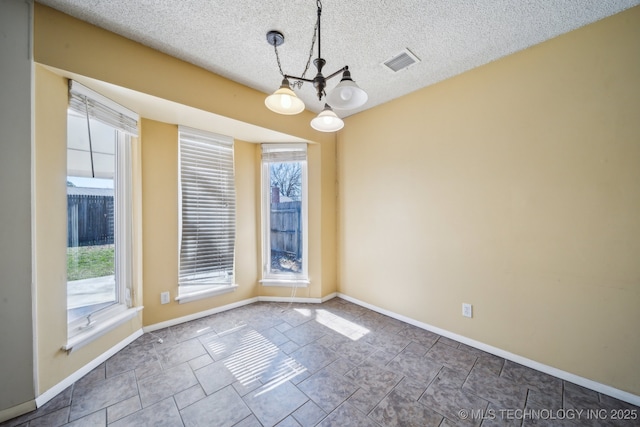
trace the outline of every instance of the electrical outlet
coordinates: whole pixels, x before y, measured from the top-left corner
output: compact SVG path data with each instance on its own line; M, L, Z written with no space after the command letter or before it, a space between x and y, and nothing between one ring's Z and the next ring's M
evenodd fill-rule
M472 318L472 305L467 303L463 303L462 306L462 315L465 317Z
M168 304L170 301L170 293L168 292L162 292L160 296L161 296L161 304Z

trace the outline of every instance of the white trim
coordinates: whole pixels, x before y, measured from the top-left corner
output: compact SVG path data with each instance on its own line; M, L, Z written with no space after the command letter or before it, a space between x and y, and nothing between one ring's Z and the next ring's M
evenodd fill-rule
M257 298L261 302L282 302L289 303L287 302L303 303L321 304L324 301L320 298L315 298L293 297L289 297L267 296L262 296Z
M258 302L258 298L252 298L240 301L219 307L207 310L181 317L172 319L147 326L143 327L143 331L146 333L155 331L190 321L195 320L214 314L226 311L253 303Z
M131 141L133 137L122 132L117 132L116 151L116 172L114 178L114 210L115 228L114 232L115 242L115 263L118 267L115 272L115 282L117 289L117 299L127 307L132 308L131 290L133 286L132 279L132 256L133 251L132 232L133 211L132 184L132 150Z
M184 293L184 289L186 287L192 288L197 286L182 285L177 288L179 288L179 292L183 291L183 294L175 297L175 301L178 301L180 304L194 301L209 297L223 294L233 292L239 287L236 283L231 285L211 286L201 285L198 286L206 288L201 290Z
M97 322L96 326L92 326L88 329L79 333L68 339L66 343L62 347L68 354L86 345L122 324L136 316L144 307L140 306L124 310L121 312L110 316L101 321Z
M35 400L38 408L49 402L53 398L87 374L138 338L143 335L143 329L138 329L138 330L103 353L79 369L69 376L40 395Z
M612 397L640 407L640 396L594 381L524 357L481 342L413 319L381 308L337 292L337 296L345 300L409 324L435 333L497 356L545 373Z
M269 277L271 278L262 279L258 282L263 286L270 287L286 287L305 288L310 285L310 281L303 279L280 279L273 277Z

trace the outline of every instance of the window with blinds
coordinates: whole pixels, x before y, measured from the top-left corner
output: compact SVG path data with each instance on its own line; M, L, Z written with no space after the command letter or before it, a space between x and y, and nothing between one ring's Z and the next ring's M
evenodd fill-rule
M68 136L67 147L67 163L68 175L87 178L114 179L116 166L116 141L119 137L128 138L138 136L137 122L139 118L138 114L118 104L106 97L84 86L73 80L69 80L69 99L67 129Z
M234 278L233 274L235 243L235 209L236 205L233 160L233 138L181 126L179 130L179 160L180 168L179 177L180 199L179 284L182 292L189 286L201 286L232 285Z
M136 144L138 114L75 81L70 80L67 116L67 301L68 339L63 348L68 351L79 348L104 332L106 322L119 324L135 316L138 311L134 306L132 291L135 287L133 273L133 221L132 216L133 194L132 150Z
M69 108L83 115L87 115L91 119L95 119L107 125L133 136L138 136L138 127L137 129L138 114L118 104L106 97L82 85L75 81L69 80Z

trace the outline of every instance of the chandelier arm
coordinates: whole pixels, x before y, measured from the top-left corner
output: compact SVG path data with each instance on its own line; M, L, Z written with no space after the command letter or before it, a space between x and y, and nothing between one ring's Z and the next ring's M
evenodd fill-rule
M348 71L349 66L344 66L343 68L338 70L330 75L326 77L325 76L325 80L328 80L334 77L343 72Z
M298 77L290 75L284 75L284 78L286 78L290 80L296 80L302 82L314 83L314 80L305 78L303 77Z

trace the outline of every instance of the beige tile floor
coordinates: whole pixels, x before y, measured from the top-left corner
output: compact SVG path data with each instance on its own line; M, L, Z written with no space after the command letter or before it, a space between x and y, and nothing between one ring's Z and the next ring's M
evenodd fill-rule
M234 426L238 427L263 426L421 426L635 426L639 425L639 408L371 311L337 298L322 304L257 303L144 335L102 364L38 410L7 422L0 426ZM612 420L615 415L636 419Z

